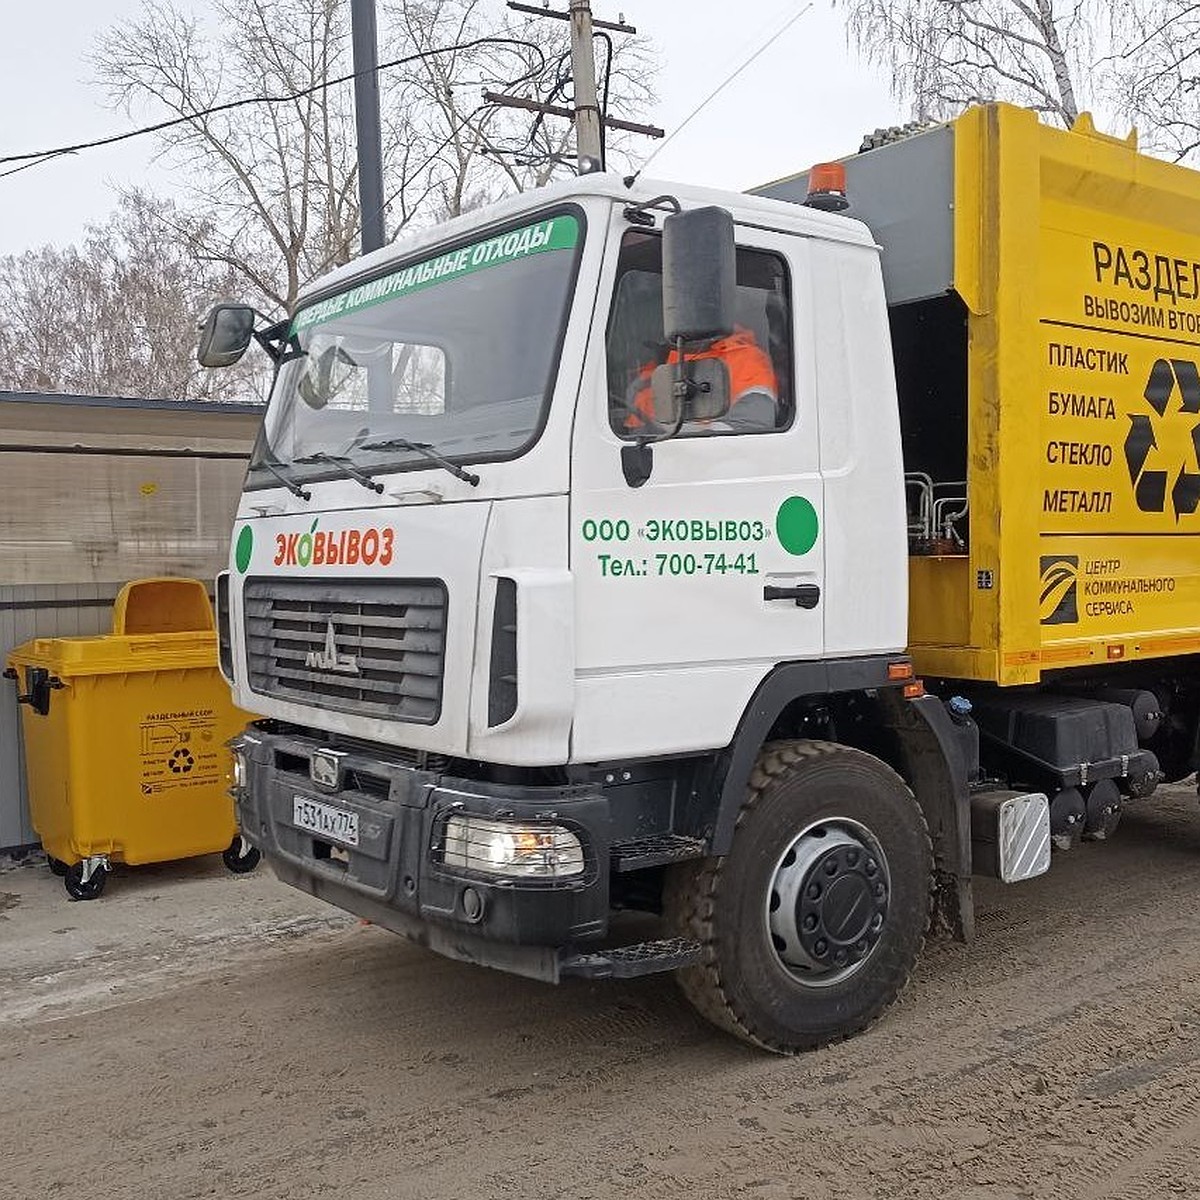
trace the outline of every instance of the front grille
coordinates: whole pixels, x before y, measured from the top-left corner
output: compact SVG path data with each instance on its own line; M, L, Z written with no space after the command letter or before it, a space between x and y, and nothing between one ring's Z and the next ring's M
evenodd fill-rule
M253 691L331 709L430 725L439 719L442 697L447 599L445 586L440 580L352 580L312 582L292 579L258 578L247 580L243 596L250 687Z

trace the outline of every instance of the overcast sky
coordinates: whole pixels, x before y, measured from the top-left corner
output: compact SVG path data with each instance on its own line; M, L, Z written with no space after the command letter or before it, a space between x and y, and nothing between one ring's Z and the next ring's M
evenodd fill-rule
M856 149L864 131L907 120L904 107L891 97L886 77L861 63L847 46L842 15L828 0L815 0L810 10L657 156L648 173L655 177L743 189ZM137 13L141 0L6 0L0 56L0 157L119 133L132 125L123 113L107 110L87 59L97 33L117 19ZM593 0L597 17L615 19L619 14L653 40L663 66L657 82L659 104L646 118L672 132L705 95L802 5L799 0ZM113 208L118 188L138 182L169 193L176 181L168 171L152 163L153 139L148 137L115 147L88 151L0 179L0 255L47 243L65 245L79 238L87 221L103 220ZM183 4L203 9L203 0L179 0ZM566 9L566 0L555 0L554 7ZM647 155L658 144L646 141Z

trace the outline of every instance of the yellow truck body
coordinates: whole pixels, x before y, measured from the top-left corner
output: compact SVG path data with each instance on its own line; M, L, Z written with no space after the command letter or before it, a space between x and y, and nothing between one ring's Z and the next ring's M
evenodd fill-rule
M924 675L1013 685L1034 684L1055 670L1200 653L1200 172L1138 153L1135 134L1123 140L1098 133L1086 115L1069 131L1048 127L1028 110L996 103L969 110L954 122L845 159L851 215L865 219L882 247L908 471L931 482L940 497L966 489L959 522L912 540L909 605L911 653ZM767 195L802 201L808 178L803 174L756 189Z
M1138 153L1135 140L1101 136L1084 117L1070 133L1045 126L1031 112L994 104L970 111L955 123L955 287L968 310L968 487L971 539L967 555L913 558L910 601L913 653L922 672L1011 684L1034 683L1049 669L1200 652L1200 173Z

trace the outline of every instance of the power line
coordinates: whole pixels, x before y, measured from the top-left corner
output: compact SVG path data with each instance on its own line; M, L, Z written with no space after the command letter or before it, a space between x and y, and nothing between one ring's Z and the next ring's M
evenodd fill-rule
M718 95L812 8L811 0L789 18L785 23L711 91L655 149L637 170L625 178L625 185L631 188L638 177L662 150Z
M431 165L437 157L457 136L464 129L469 127L476 117L495 106L484 103L476 107L453 125L449 132L429 153L417 169L418 174ZM511 88L530 81L546 69L547 61L545 55L537 48L541 62L522 74L505 82L504 86ZM320 274L335 262L339 251L335 250L332 255L326 256L314 271L309 272L310 279ZM394 193L385 199L382 207L385 211L399 193ZM556 88L562 85L565 77L560 76ZM532 145L533 134L526 140ZM503 153L517 153L520 151L507 151ZM487 152L488 147L484 146L482 151ZM505 39L512 42L516 39Z
M54 153L48 153L38 158L33 161L25 162L22 165L0 173L0 179L2 179L28 169L42 165L58 157L61 157L74 152L65 151Z
M597 28L636 35L636 27L625 25L623 15L618 23L596 21L591 11L591 0L569 0L568 11L550 10L548 0L542 10L515 0L508 0L507 7L511 10L570 22L570 77L573 85L569 108L544 101L488 91L484 91L485 102L538 113L533 129L535 133L543 116L558 116L571 121L575 127L578 171L604 170L606 159L606 129L611 128L661 138L665 131L654 126L623 121L607 115L614 49L612 38L605 32L596 33ZM597 98L594 45L596 37L605 39L608 48L602 102Z
M532 99L485 91L482 98L490 104L520 109L569 119L573 118L577 110L571 107L558 106ZM664 131L659 127L621 120L616 118L605 118L605 124L611 128L645 135L651 137L663 137Z
M226 102L182 116L91 141L35 152L0 157L0 165L18 163L23 164L0 173L0 179L63 156L115 144L138 137L195 122L206 117L254 105L288 103L355 79L360 73L352 72L285 95L247 97ZM541 60L541 69L545 66L546 57L542 49L534 43L523 39L498 36L485 36L465 42L434 48L378 64L373 73L443 54L467 50L486 45L508 45L534 51Z
M485 103L479 105L453 126L446 137L435 146L418 169L418 173L432 164L440 153L451 143L464 128L468 128L473 120L491 106ZM546 69L547 63L546 56L539 47L534 47L538 53L540 63L522 74L504 82L504 87L514 87L533 80ZM387 209L398 193L394 193L383 200L379 211L381 216L385 215ZM525 44L516 39L503 39L516 44ZM318 270L323 270L329 263L328 259ZM531 131L528 140L531 145L534 135Z

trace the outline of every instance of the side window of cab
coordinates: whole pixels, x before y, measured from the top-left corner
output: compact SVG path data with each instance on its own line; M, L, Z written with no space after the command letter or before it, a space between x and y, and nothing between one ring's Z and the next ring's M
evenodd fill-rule
M732 404L726 416L714 421L688 421L679 432L682 437L774 432L791 426L794 414L794 392L792 384L792 324L790 294L786 264L779 255L738 246L736 257L736 323L732 334L704 345L689 347L684 358L720 357L729 370ZM675 361L675 352L664 341L662 314L662 245L659 233L631 229L623 236L606 338L609 423L614 432L627 439L654 433L650 378L657 365Z

